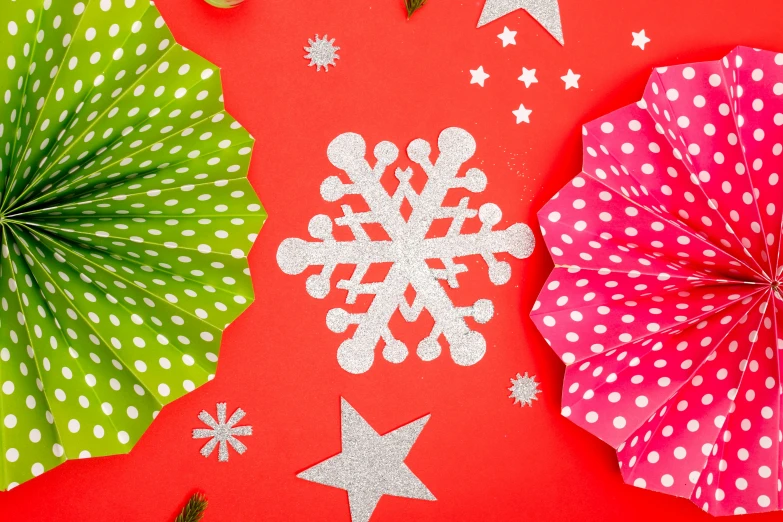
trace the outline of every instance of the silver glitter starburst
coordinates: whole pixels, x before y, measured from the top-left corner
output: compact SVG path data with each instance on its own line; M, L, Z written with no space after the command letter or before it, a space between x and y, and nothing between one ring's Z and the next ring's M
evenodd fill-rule
M352 277L335 282L335 288L346 291L345 303L353 306L362 295L374 296L369 308L333 308L326 315L326 325L332 332L342 333L357 324L349 339L344 340L337 351L338 364L350 373L365 373L372 365L380 342L382 358L392 363L401 363L409 355L409 347L394 336L388 325L398 310L406 322L415 322L425 310L434 320L432 330L416 347L416 355L427 362L439 357L442 351L441 338L447 343L453 362L463 366L474 365L486 352L486 340L465 317L476 323L487 323L495 313L493 303L488 298L465 304L465 296L445 290L460 288L459 278L467 278L468 266L459 260L466 256L480 256L487 267L490 283L501 286L511 280L512 266L498 257L508 255L521 259L531 256L536 240L527 224L514 223L504 229L497 228L503 217L500 207L490 202L470 209L468 197L462 197L456 207L443 204L451 190L462 189L479 194L487 186L487 176L477 168L462 169L476 151L476 141L467 130L454 127L442 130L437 143L439 154L434 154L429 143L419 138L407 146L407 157L422 169L428 180L419 193L409 183L414 173L412 168L397 168L393 171L398 183L394 191L387 189L382 177L398 159L399 149L392 142L381 142L373 148L374 165L366 158L368 146L360 134L344 133L333 140L327 150L328 161L347 175L348 184L339 176L329 176L321 185L321 197L331 203L349 195L360 195L370 209L355 212L350 204L341 205L343 216L335 218L322 214L311 218L308 229L315 242L290 237L280 244L277 254L278 265L287 274L300 274L310 267L322 266L320 273L310 274L306 281L306 291L314 298L323 299L331 292L334 271L340 265L355 266ZM383 281L364 281L371 266L382 263L392 264ZM428 234L435 220L450 219L449 231L434 238ZM353 239L337 241L333 233L333 225L349 229ZM378 224L389 238L371 237L364 227L370 224ZM411 303L405 294L410 286L416 294ZM462 231L466 222L470 222L475 231ZM412 209L406 217L403 207L406 203ZM436 261L441 267L429 266Z
M511 379L512 386L508 389L511 393L508 398L514 398L514 404L521 403L522 408L527 405L532 407L532 401L537 399L536 395L542 392L538 388L539 384L535 380L535 376L529 377L527 371L523 376L518 373L517 372L516 379Z
M201 411L198 417L204 424L208 425L211 429L193 429L192 439L200 439L209 438L210 440L201 448L200 452L204 457L208 457L218 445L218 462L227 462L229 457L227 445L230 444L240 455L246 451L247 447L235 437L252 435L252 426L235 426L246 414L241 408L237 408L230 418L226 422L226 403L217 403L217 421L205 410Z
M315 40L308 39L309 46L303 47L308 54L303 57L310 60L309 66L315 65L319 72L322 66L327 73L330 66L336 66L335 60L340 58L337 52L341 47L334 46L335 39L328 40L327 34L321 39L316 33Z

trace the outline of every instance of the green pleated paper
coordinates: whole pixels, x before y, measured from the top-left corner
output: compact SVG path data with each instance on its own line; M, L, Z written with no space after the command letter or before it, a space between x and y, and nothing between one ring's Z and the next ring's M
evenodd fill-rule
M253 139L224 109L218 68L177 44L153 4L143 0L0 0L0 235L0 488L10 488L70 459L129 452L162 407L208 380L214 374L222 331L254 298L246 257L266 215L246 177Z

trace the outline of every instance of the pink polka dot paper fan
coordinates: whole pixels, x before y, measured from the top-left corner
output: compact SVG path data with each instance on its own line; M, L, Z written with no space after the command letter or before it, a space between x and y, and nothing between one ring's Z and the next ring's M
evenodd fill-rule
M622 476L628 484L691 499L697 506L717 516L783 509L781 447L779 330L783 330L781 232L783 201L783 55L739 46L721 60L655 69L640 101L584 125L584 170L539 211L540 228L556 265L530 315L552 348L566 364L561 414L616 448Z

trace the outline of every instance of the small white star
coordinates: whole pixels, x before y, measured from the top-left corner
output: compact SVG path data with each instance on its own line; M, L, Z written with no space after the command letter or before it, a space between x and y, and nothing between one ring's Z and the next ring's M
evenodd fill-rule
M566 75L560 78L565 82L565 89L567 90L572 87L575 88L579 88L578 82L581 76L581 75L574 73L570 68Z
M517 79L525 83L526 88L529 88L532 83L539 83L535 75L536 73L536 69L528 69L523 67L522 71L522 75Z
M516 45L515 37L517 33L516 31L511 31L506 27L504 26L503 33L499 34L498 38L502 40L503 45L504 49L507 45Z
M526 109L524 105L520 103L519 109L512 111L512 112L516 117L516 123L518 124L522 122L530 123L529 117L532 112L530 109Z
M644 50L646 44L651 41L645 34L645 30L643 29L639 32L632 32L633 40L632 46L636 46L643 50Z
M484 86L484 82L490 75L484 72L483 66L480 66L477 70L470 70L472 78L471 79L470 84L478 84L482 87Z

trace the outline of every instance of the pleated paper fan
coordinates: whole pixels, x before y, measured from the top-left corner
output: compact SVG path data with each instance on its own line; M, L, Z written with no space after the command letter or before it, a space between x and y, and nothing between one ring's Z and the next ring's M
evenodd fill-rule
M710 514L725 515L777 510L783 508L781 453L781 301L783 190L783 54L740 47L718 61L655 69L641 100L584 126L584 169L539 212L540 225L555 265L530 317L567 366L562 399L563 415L616 448L624 481L637 486L688 498Z
M209 380L214 375L222 330L250 304L253 294L246 256L266 216L246 177L253 140L225 111L218 68L177 44L153 4L140 0L92 0L84 3L61 0L0 0L0 56L0 230L2 234L0 277L0 488L10 488L68 459L126 453L140 437L162 406Z

